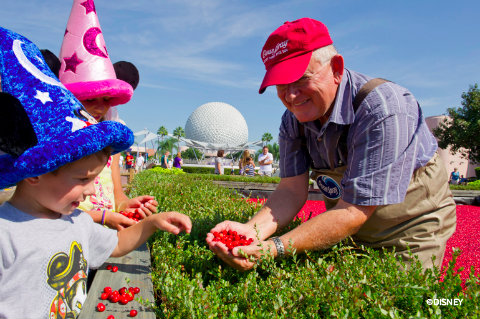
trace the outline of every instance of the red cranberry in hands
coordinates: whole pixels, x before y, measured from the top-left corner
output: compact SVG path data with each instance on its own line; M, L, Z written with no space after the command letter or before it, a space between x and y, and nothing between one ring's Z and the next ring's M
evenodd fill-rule
M220 231L222 232L213 232L214 237L212 241L219 241L225 244L229 250L230 252L234 247L241 246L245 246L249 245L253 242L253 238L249 238L247 239L245 235L240 235L235 231L225 230Z

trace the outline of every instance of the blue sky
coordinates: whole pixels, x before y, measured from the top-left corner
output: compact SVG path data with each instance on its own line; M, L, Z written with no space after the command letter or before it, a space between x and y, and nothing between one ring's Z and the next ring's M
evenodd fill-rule
M345 0L339 1L193 0L160 1L154 0L96 0L95 4L109 54L112 62L124 60L134 63L140 71L140 83L130 103L118 107L120 115L134 132L147 128L155 132L163 124L170 133L178 126L184 127L189 115L202 104L215 101L231 104L242 113L248 125L250 141L259 140L264 132L269 132L276 138L284 107L276 96L274 88L269 88L263 95L258 95L258 88L263 78L264 68L260 58L260 51L269 34L284 22L304 17L310 17L324 22L329 29L335 45L344 58L346 67L376 77L383 77L407 87L418 99L426 116L445 114L448 107L461 107L461 94L473 84L479 82L480 66L480 42L478 38L480 5L478 1L371 1ZM42 48L47 48L58 55L72 4L70 0L2 0L0 12L0 25L22 34Z

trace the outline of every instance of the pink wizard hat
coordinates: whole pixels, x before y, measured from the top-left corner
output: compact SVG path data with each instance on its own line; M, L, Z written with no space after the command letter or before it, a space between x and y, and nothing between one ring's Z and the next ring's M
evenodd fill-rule
M96 12L95 5L93 0L74 0L71 12L65 33L60 53L60 59L61 65L59 73L59 79L80 101L93 98L109 96L111 106L128 103L133 93L133 87L128 83L117 78L114 68L108 54Z

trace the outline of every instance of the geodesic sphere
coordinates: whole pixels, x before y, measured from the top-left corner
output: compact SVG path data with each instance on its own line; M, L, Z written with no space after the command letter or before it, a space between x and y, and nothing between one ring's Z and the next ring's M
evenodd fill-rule
M209 102L198 107L189 117L185 126L185 132L186 138L202 142L219 144L238 145L248 142L248 128L245 120L241 113L235 108L227 103L219 102Z

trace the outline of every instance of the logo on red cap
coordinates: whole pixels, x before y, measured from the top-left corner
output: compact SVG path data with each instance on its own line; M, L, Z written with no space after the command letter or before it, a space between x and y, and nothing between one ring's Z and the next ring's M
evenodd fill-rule
M278 55L285 53L288 51L287 46L289 40L287 38L287 40L277 43L274 48L268 50L264 50L262 51L262 55L263 63L265 63L269 60L274 58Z

